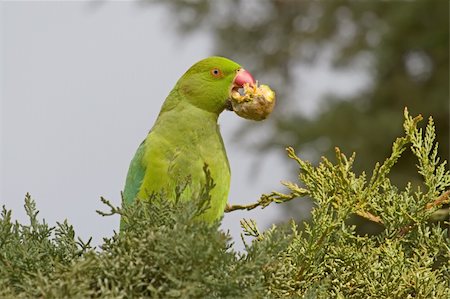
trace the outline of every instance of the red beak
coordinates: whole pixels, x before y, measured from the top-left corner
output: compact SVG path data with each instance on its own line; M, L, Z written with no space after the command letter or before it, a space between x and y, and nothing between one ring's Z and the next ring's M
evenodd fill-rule
M234 86L241 88L243 87L245 83L248 83L250 85L254 85L255 83L255 81L253 77L249 72L242 68L237 71L237 74L233 82Z

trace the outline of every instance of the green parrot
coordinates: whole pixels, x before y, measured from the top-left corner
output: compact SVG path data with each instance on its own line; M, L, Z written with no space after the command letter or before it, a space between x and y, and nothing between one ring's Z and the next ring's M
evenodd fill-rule
M211 199L210 208L198 218L204 221L213 222L223 215L227 200L230 184L230 169L225 149L217 121L220 113L227 109L232 110L229 102L230 94L247 84L255 84L253 76L238 64L226 58L220 57L209 57L194 64L177 82L163 104L160 112L153 127L138 148L130 164L126 180L123 196L125 205L130 204L137 200L147 200L151 194L162 192L170 200L174 200L176 187L188 180L190 182L181 195L181 200L189 200L199 195L206 180L204 166L206 163L216 186L210 191Z

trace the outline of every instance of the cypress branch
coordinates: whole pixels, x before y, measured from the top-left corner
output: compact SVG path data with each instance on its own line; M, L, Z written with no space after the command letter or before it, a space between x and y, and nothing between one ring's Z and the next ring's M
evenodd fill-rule
M261 232L254 220L241 220L242 234L254 239L249 243L245 242L245 252L235 252L231 246L231 236L218 230L220 223L206 224L196 220L196 216L207 208L210 200L209 192L215 185L205 164L207 181L204 192L190 202L165 200L164 194L151 194L148 201L137 201L120 209L102 197L108 212L96 211L103 216L118 215L127 220L123 230L104 240L100 248L92 248L89 241L81 240L67 221L58 222L54 227L39 219L36 204L28 193L25 198L25 207L29 220L27 225L12 221L12 213L3 207L0 217L0 298L171 298L394 298L448 298L450 294L448 283L450 279L450 239L448 235L448 221L433 221L434 214L448 213L446 206L450 201L450 174L445 161L441 162L437 154L437 145L434 141L434 121L430 118L424 131L417 126L422 116L412 118L405 109L405 134L393 143L391 155L382 163L376 163L370 179L365 174L357 175L351 170L357 155L346 156L339 148L335 148L335 163L323 157L319 165L315 166L297 156L293 148L287 148L287 154L299 167L299 182L281 182L290 192L284 193L275 191L263 195L253 204L228 206L227 212L269 207L273 203L280 204L308 197L314 204L310 222L282 224ZM403 190L393 185L389 179L389 174L404 151L410 149L416 157L418 173L423 177L423 186L407 185ZM383 231L377 235L359 235L347 221L354 213L379 224ZM187 186L178 186L178 191Z

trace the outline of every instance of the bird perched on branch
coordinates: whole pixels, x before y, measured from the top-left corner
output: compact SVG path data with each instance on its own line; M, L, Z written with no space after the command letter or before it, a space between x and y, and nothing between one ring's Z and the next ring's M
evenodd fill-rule
M204 165L208 167L215 186L210 192L211 199L210 206L199 218L210 223L222 216L227 200L230 184L230 169L225 149L217 121L220 114L226 109L232 109L230 100L231 94L246 85L254 85L255 81L251 74L236 63L223 57L209 57L194 64L178 81L164 102L155 124L137 150L130 164L123 195L125 204L130 204L137 200L144 200L154 193L162 193L170 200L175 199L177 186L185 182L189 182L180 195L181 200L190 200L199 195L206 180Z

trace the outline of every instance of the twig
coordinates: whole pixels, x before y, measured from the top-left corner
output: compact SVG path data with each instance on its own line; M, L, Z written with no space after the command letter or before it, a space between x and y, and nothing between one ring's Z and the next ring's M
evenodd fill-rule
M438 207L446 203L450 203L450 190L447 190L433 201L434 202L427 203L425 207L428 211L429 210L435 207ZM402 227L399 232L400 236L404 236L406 234L410 231L411 231L415 224L409 224L409 225Z
M122 212L121 208L116 207L106 199L104 197L100 197L101 201L110 208L110 212L105 212L98 210L96 210L97 213L102 216L111 216L117 214L122 215Z
M426 209L432 209L433 207L437 207L443 204L448 203L450 202L450 190L448 190L443 193L443 194L436 198L433 202L429 203L426 205Z
M268 206L269 204L274 203L278 203L276 204L287 202L295 198L305 196L309 194L309 191L294 184L290 182L283 182L281 183L291 189L291 194L286 194L278 192L273 192L269 194L263 194L259 200L255 203L250 204L246 205L233 205L227 204L224 211L227 213L237 210L250 210L254 209L258 207L264 208Z
M297 189L302 192L297 192L289 194L283 194L275 192L269 195L263 195L258 202L246 205L233 205L227 204L225 208L225 212L228 213L237 210L246 210L248 211L256 208L260 206L264 208L270 204L271 202L280 203L286 202L300 196L304 196L308 194L307 190L303 189ZM430 209L441 205L450 202L450 190L448 190L438 197L432 202L426 205L426 209ZM378 224L384 225L384 223L380 217L366 211L361 210L356 212L356 214L368 220ZM400 230L400 234L402 235L409 231L412 225L408 225ZM276 199L273 198L276 196Z
M356 214L368 220L379 224L384 225L384 223L380 217L372 214L372 213L364 211L360 210L362 211L357 211Z
M237 210L250 210L254 209L259 206L260 206L260 203L258 202L255 203L247 205L231 205L227 203L227 204L224 211L227 213Z
M266 208L269 204L273 202L278 204L282 203L287 202L295 198L299 197L298 195L294 194L288 194L290 195L283 194L283 195L282 199L281 197L275 200L267 200L272 196L263 195L263 196L258 202L246 205L238 205L240 204L233 205L227 204L224 211L227 213L237 210L248 210L246 211L252 210L258 207Z

